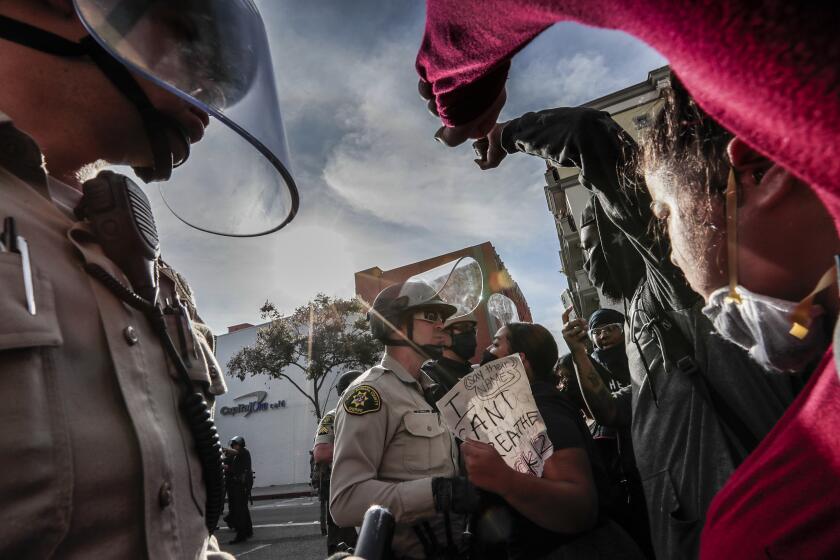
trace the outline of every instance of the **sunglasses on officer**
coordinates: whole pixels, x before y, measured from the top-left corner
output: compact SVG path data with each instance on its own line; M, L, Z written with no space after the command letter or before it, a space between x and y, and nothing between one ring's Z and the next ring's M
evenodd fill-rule
M594 339L604 334L611 334L617 331L621 331L622 327L622 323L613 323L594 328L593 328L588 331L589 336Z
M433 323L443 323L444 319L443 315L439 312L434 310L422 310L414 313L414 320L419 320L428 322Z

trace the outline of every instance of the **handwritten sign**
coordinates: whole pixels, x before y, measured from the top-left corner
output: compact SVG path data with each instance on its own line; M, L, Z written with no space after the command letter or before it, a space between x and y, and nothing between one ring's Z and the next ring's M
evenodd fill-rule
M552 455L553 447L547 435L545 425L536 405L523 363L518 355L511 355L488 363L462 378L437 404L452 435L464 441L470 439L489 443L498 451L508 465L519 472L541 476L545 460Z

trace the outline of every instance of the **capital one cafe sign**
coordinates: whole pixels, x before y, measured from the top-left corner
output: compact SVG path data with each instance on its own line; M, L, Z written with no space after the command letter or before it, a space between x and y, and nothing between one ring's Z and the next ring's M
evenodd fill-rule
M236 416L241 414L244 417L248 417L253 413L266 411L272 409L284 408L286 405L286 400L279 400L275 402L265 402L268 396L267 391L255 391L235 398L234 401L246 401L237 405L221 407L220 414L227 416Z

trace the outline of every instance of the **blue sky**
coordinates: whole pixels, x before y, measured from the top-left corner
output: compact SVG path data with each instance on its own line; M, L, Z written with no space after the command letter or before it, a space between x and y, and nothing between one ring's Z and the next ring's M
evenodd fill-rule
M470 145L450 150L432 140L438 125L417 95L414 60L423 30L425 4L415 1L302 2L258 0L268 31L293 170L301 195L301 210L293 222L280 232L256 239L227 239L190 230L157 208L165 257L192 282L203 317L219 335L231 324L259 321L258 309L267 298L287 312L321 292L346 298L354 295L353 272L375 266L386 269L490 240L527 297L535 320L546 325L559 336L561 306L559 296L567 283L559 272L558 239L543 194L543 162L523 155L508 157L498 170L482 172L475 166ZM666 63L657 53L626 34L561 23L546 32L515 58L508 86L508 103L501 117L506 120L527 111L565 105L577 105L645 79L649 71Z

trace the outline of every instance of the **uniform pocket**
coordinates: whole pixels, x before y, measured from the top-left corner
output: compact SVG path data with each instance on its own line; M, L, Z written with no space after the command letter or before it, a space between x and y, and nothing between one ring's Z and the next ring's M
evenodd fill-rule
M21 256L15 253L3 252L0 256L0 350L29 348L61 345L63 341L56 315L52 285L33 270L33 289L36 306L36 315L31 315L28 311L23 279Z
M3 397L3 404L0 408L0 439L6 452L0 484L3 507L0 516L0 557L48 557L62 537L68 525L72 487L72 469L69 436L66 429L64 406L56 384L52 348L63 344L51 283L33 270L33 284L37 315L31 315L27 308L22 276L20 256L14 253L0 253L0 393Z
M437 438L442 435L445 429L442 425L436 413L430 411L426 412L409 412L403 418L406 431L413 436L411 443L404 448L404 466L411 473L427 473L432 466L432 450Z

